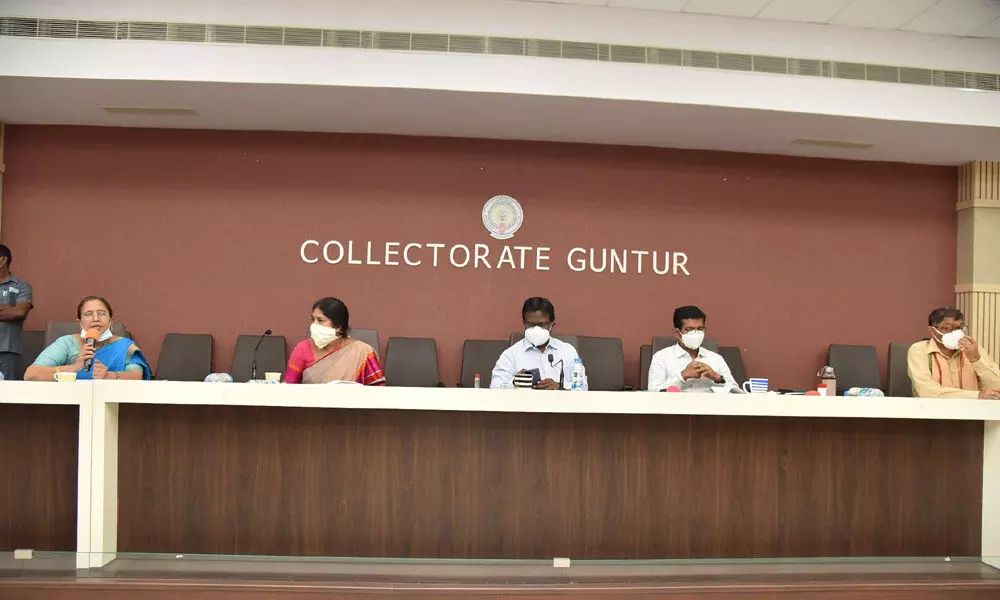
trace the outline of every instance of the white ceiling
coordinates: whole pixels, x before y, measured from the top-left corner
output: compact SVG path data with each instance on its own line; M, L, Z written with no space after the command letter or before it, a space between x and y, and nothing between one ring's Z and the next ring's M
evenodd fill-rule
M527 95L351 87L0 77L0 122L170 128L342 132L572 142L733 151L755 153L952 165L977 160L1000 160L1000 128L931 124L692 105ZM110 114L102 106L141 106L190 107L198 114L190 116ZM867 150L793 144L796 139L841 141L874 145Z
M520 0L527 1L613 7L713 15L770 20L804 22L949 35L1000 38L1000 0Z

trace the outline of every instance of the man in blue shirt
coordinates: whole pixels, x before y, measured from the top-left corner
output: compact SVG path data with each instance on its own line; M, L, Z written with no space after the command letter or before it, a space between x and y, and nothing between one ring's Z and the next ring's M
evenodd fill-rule
M13 275L10 271L12 256L8 247L0 244L0 371L5 379L11 380L15 378L18 363L22 351L21 336L23 328L23 322L32 308L32 288L27 282Z
M573 364L578 357L576 349L571 345L550 336L555 324L554 306L547 298L533 297L525 301L522 308L522 320L525 331L525 337L514 344L501 355L492 373L490 388L513 388L514 375L523 371L538 369L541 378L534 388L541 390L558 390L561 372L564 389L570 389L571 385Z

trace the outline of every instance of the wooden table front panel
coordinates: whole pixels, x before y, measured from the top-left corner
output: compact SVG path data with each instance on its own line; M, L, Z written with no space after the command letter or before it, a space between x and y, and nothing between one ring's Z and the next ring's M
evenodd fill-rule
M72 551L76 549L78 420L78 406L0 404L0 552L19 548L58 551Z
M387 557L634 559L841 556L972 556L980 552L983 424L975 421L947 421L632 415L580 415L182 406L122 405L120 414L119 551Z

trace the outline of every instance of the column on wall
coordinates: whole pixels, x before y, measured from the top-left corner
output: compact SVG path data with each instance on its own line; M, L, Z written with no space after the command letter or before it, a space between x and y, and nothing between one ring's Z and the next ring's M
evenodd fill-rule
M992 357L1000 357L1000 276L1000 162L974 162L962 166L959 172L957 208L958 217L957 250L956 305L965 314L969 332Z
M0 240L3 240L2 233L3 191L3 180L5 169L4 157L5 137L5 125L0 122Z

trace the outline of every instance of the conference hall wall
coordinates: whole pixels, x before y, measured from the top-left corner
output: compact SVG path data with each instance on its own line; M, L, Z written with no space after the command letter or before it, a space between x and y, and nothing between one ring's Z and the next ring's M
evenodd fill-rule
M887 343L921 338L929 309L952 303L955 274L954 168L711 152L519 142L329 134L23 126L8 127L2 237L15 253L14 270L35 286L35 306L26 327L41 330L49 319L72 319L80 296L104 294L154 362L167 332L209 332L215 335L215 369L228 370L236 335L270 328L294 344L305 333L311 302L324 295L340 296L350 307L352 325L379 329L383 345L390 335L437 338L441 379L449 386L458 382L463 339L502 339L520 327L520 303L530 294L551 297L557 309L557 332L623 338L628 380L637 382L639 346L657 334L669 334L674 306L698 303L709 315L710 338L742 347L749 374L791 387L811 386L830 342L875 345L884 366ZM523 222L510 239L494 239L483 223L484 204L496 195L511 195L523 209Z

